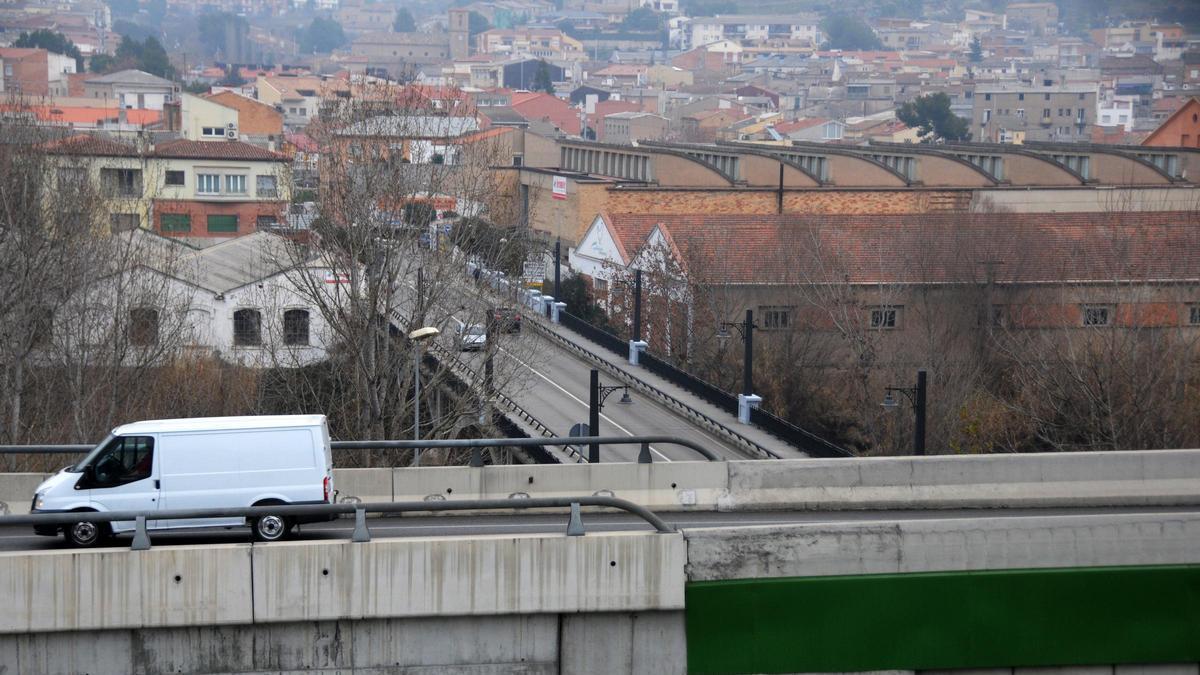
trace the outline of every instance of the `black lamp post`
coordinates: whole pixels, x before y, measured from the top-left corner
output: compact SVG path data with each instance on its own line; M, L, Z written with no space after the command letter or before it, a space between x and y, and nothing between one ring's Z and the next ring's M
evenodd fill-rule
M606 398L616 391L622 390L623 394L619 402L623 404L631 404L632 400L629 394L627 385L606 386L599 383L599 370L593 369L590 372L589 419L588 434L592 436L599 436L600 413ZM589 463L599 463L599 444L592 442L589 446Z
M917 375L917 384L912 387L885 387L885 395L882 405L889 410L898 407L898 402L892 394L894 392L902 394L909 402L915 412L914 443L914 455L925 455L927 375L926 369L919 369Z
M747 309L745 321L741 323L731 322L722 322L716 337L723 342L730 338L729 327L737 330L744 344L743 381L743 391L739 398L739 420L746 424L750 423L750 410L761 403L761 398L754 395L753 390L753 332L757 327L753 320L753 310Z
M629 364L634 365L639 365L641 352L645 351L648 345L642 338L641 314L642 306L642 270L636 268L634 282L634 310L632 330L632 334L629 344Z

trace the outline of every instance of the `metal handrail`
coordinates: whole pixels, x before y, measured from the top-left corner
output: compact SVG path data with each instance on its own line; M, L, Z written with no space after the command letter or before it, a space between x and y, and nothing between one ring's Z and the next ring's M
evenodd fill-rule
M331 441L331 449L340 451L374 449L480 448L491 447L524 447L544 445L630 445L667 444L683 446L695 451L710 461L725 461L722 457L701 445L688 439L665 435L640 435L623 437L613 436L476 439L401 440ZM93 449L95 445L72 444L40 445L0 445L0 454L60 454L83 453Z
M571 507L567 533L572 536L584 534L579 509L583 506L591 506L615 508L637 516L656 529L657 533L674 533L675 529L647 508L624 499L605 496L572 497L517 498L468 500L446 500L299 505L281 505L233 508L184 509L68 512L1 516L0 526L33 525L70 525L81 522L99 522L134 521L136 525L132 548L137 551L151 548L145 520L164 520L239 517L252 518L271 515L298 516L355 514L356 522L351 541L360 542L369 541L370 537L365 518L367 512L383 513L550 508Z

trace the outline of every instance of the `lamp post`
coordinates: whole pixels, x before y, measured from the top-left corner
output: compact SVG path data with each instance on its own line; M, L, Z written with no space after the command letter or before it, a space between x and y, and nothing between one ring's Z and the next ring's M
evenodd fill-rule
M741 323L731 322L722 322L717 333L717 339L723 343L731 337L728 329L733 328L737 330L744 344L743 377L743 391L739 396L738 417L740 422L744 424L750 424L751 411L761 404L761 397L753 394L753 332L757 327L753 320L753 310L747 309L745 321Z
M599 371L591 368L590 373L589 402L589 417L588 434L592 436L599 436L599 430L600 412L607 397L616 391L623 390L623 394L619 402L623 404L632 404L627 385L606 386L599 383ZM599 463L599 443L590 443L589 448L589 463Z
M421 440L420 425L420 365L422 349L422 342L435 337L441 332L436 328L427 326L411 331L407 336L414 344L414 440ZM420 448L414 450L414 466L419 466L420 458Z
M634 282L634 308L632 335L629 344L629 364L634 365L639 365L640 359L640 354L646 350L648 346L647 342L642 339L641 312L642 308L642 270L636 268Z
M914 435L914 455L925 455L926 414L927 373L925 369L918 369L916 385L912 387L885 387L885 396L881 405L886 409L894 409L898 406L898 402L892 394L894 392L902 394L914 409L915 418Z

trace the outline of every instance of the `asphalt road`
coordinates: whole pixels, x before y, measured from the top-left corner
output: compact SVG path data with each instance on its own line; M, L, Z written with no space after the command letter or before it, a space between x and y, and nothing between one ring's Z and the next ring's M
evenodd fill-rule
M500 336L496 367L498 387L507 395L558 435L566 436L575 424L588 422L590 380L590 365L549 339L542 337L526 326L521 332ZM673 411L632 391L633 404L620 404L621 392L614 392L604 402L600 417L599 435L668 435L679 436L703 446L720 456L733 459L745 459L743 454ZM481 297L479 289L470 288L469 282L463 281L461 287L447 288L437 302L443 312L466 324L479 323L487 301ZM651 450L655 461L696 460L704 458L688 447L666 444L653 444ZM640 444L601 446L601 461L637 461ZM460 352L460 358L478 370L483 368L484 356L477 352ZM457 348L456 338L448 331L438 339L448 350ZM399 307L409 301L411 288L401 287L396 297ZM612 386L617 382L601 372L601 385ZM521 305L521 313L533 311ZM473 308L464 312L460 307Z
M978 518L1039 517L1091 515L1196 513L1197 507L1103 507L1096 508L994 509L899 511L808 511L719 513L715 512L661 513L660 517L677 528L740 527L810 523ZM375 538L499 535L515 535L565 532L567 518L566 514L539 514L519 513L512 515L417 515L368 519L368 527ZM235 528L150 533L154 545L198 545L222 543L240 543L249 541L249 529ZM13 527L0 527L0 551L49 550L65 548L62 538L35 535L28 526ZM637 517L622 513L590 513L584 512L583 523L587 532L648 531L654 529ZM344 519L332 522L301 526L298 538L306 540L348 540L353 528L353 520ZM132 535L123 535L117 538L117 546L126 547Z

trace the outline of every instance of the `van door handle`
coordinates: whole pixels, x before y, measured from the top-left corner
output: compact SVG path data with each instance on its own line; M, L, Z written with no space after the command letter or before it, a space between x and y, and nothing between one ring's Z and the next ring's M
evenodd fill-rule
M160 480L159 479L155 479L154 485L156 490L161 488Z

